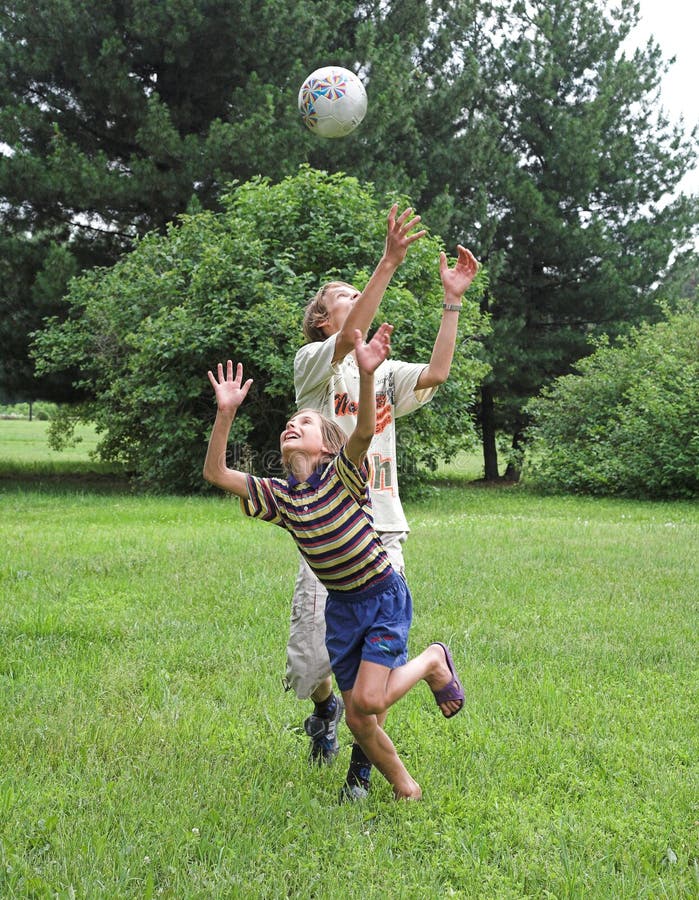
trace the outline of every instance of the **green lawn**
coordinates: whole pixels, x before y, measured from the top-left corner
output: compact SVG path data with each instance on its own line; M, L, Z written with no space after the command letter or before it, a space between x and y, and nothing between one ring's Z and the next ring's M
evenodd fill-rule
M396 804L379 776L365 805L339 806L336 799L348 758L350 735L343 725L341 761L327 771L308 768L302 722L310 709L280 689L296 550L281 530L245 520L228 498L145 497L115 486L109 494L43 472L51 457L36 458L25 442L19 461L35 469L22 472L9 445L21 433L0 423L0 586L0 896L4 898L464 898L686 898L699 896L699 670L697 665L699 510L695 504L640 503L537 496L518 488L443 487L406 509L413 529L405 551L416 611L410 646L416 651L433 638L449 642L467 692L466 712L446 722L422 684L389 713L388 730L425 793L422 803Z
M0 464L13 463L41 463L45 464L62 463L76 464L88 462L89 454L96 448L98 437L94 428L88 425L81 425L76 428L76 446L59 452L49 449L47 437L49 424L47 421L20 419L0 419Z
M0 419L0 482L14 482L69 483L95 487L99 485L104 486L113 483L115 474L118 470L113 466L95 460L91 457L100 439L93 426L79 425L76 429L76 444L61 451L52 450L48 444L48 421L20 419Z

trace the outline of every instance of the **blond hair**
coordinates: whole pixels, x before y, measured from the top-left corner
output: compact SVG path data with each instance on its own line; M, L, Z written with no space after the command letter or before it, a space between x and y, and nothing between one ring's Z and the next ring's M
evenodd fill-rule
M308 342L324 341L327 336L319 326L327 322L328 312L326 301L326 295L329 288L343 286L352 287L347 282L339 281L332 281L324 284L306 306L303 322L303 332Z

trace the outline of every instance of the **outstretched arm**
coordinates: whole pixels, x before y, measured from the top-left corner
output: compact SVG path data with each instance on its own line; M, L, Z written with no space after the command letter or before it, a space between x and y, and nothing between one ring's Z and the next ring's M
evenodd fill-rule
M336 337L335 351L333 362L337 362L345 357L354 347L354 330L359 329L365 337L375 316L385 291L395 272L405 259L409 247L427 233L425 229L410 233L413 228L420 223L420 215L412 216L413 209L408 207L397 217L398 204L393 204L387 219L387 231L384 252L369 281L357 300Z
M207 374L215 393L217 404L217 412L209 442L203 470L204 479L225 490L244 498L248 497L246 474L228 467L226 463L227 444L230 431L238 409L245 398L252 383L251 378L243 382L243 364L237 363L235 378L233 375L233 363L228 359L224 378L223 365L219 363L216 376L209 370Z
M375 432L376 422L376 402L374 386L374 372L378 367L390 354L390 337L394 327L384 322L379 328L369 343L365 344L360 329L355 330L355 349L360 375L357 421L354 429L347 441L345 451L348 458L358 467L363 461Z
M446 307L456 307L456 309L445 308L428 366L420 374L416 383L416 390L434 387L445 382L449 375L454 352L458 328L458 319L463 299L463 295L472 282L479 268L479 264L471 252L458 244L458 258L453 268L449 268L445 254L440 252L440 274L444 290L444 303Z

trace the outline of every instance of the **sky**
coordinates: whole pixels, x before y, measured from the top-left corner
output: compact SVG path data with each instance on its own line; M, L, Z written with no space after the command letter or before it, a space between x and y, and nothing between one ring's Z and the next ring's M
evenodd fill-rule
M640 0L640 22L633 36L634 44L642 44L653 34L661 48L665 59L675 56L676 60L663 80L661 91L662 104L674 122L682 115L688 131L699 122L699 3L695 0ZM688 173L680 184L680 188L686 192L699 193L699 164L692 172Z

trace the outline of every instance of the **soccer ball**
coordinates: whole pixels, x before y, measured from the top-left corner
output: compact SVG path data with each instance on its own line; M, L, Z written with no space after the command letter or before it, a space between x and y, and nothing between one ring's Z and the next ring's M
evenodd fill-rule
M307 77L300 88L298 98L298 107L305 125L317 136L329 138L343 137L353 131L361 122L366 114L367 98L363 84L353 72L338 66L326 66L316 70Z

